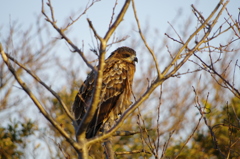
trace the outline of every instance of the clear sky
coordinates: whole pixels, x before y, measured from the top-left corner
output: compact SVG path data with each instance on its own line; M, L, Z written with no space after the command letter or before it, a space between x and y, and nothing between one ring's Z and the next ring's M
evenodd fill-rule
M179 33L183 32L186 20L191 18L195 20L192 29L195 29L197 21L192 13L191 4L192 4L206 17L208 16L219 1L217 0L135 0L138 16L143 30L147 29L149 37L146 37L151 46L152 43L161 43L161 39L165 37L164 33L168 33L167 29L169 26L168 21L172 24ZM80 18L71 28L67 35L72 40L81 48L83 40L84 42L84 52L88 51L93 44L91 39L92 33L88 26L87 17L91 20L99 35L104 36L108 28L115 2L114 0L102 0L102 1L95 3L93 7L89 9L87 13ZM1 4L0 17L0 42L8 34L9 28L16 21L21 25L21 29L25 30L32 25L34 30L36 27L37 15L41 15L41 24L46 23L42 14L41 13L41 9L42 1L38 0L7 0L9 1L0 0ZM64 27L70 16L81 14L88 2L88 0L68 0L70 1L62 0L52 0L52 4L54 9L55 17L58 27ZM124 36L130 36L127 40L109 49L108 54L119 45L124 45L128 46L134 39L141 39L136 30L137 30L131 4L129 9L120 26L116 31L116 37L121 38ZM240 0L231 0L228 5L227 8L232 15L234 20L236 20L238 15L240 4ZM60 47L59 43L58 46L62 52L61 56L66 55L69 51L69 47L66 47L66 43L62 42ZM52 33L51 36L44 36L48 39L59 37L58 33L48 24ZM116 8L115 17L121 8L124 2L123 0L118 0L118 4ZM159 36L157 39L151 37L156 36L155 32L156 28L159 32ZM46 5L46 0L44 1L46 13L49 15L49 9ZM228 16L222 16L219 20L224 22L223 18ZM172 35L176 37L176 34L170 34ZM132 30L130 34L128 30Z
M187 17L191 14L191 4L194 4L203 14L203 15L207 16L217 4L218 0L135 0L138 15L143 27L146 22L151 24L151 28L157 28L163 31L162 35L168 26L169 26L167 22L170 21L171 22L178 13L179 15L179 9L181 9L182 14ZM8 30L10 24L17 20L21 24L23 28L36 23L36 15L39 15L41 12L41 0L0 0L1 4L0 16L1 36L4 36L6 31ZM79 31L73 32L74 37L81 41L83 40L88 43L92 43L89 36L89 30L86 18L90 18L94 25L97 29L98 33L102 36L104 35L108 27L110 19L111 12L115 2L114 0L103 0L97 3L80 19L78 23L73 26L74 30L81 27L81 34ZM60 27L67 20L65 19L74 13L80 13L85 7L89 0L68 0L70 1L62 0L52 0L56 18ZM240 0L231 0L227 8L236 20L238 13L238 9L240 6ZM134 21L133 16L132 9L129 9L128 13L124 19L124 23L129 23L129 25L124 24L124 27L129 26L130 28ZM124 1L122 0L118 0L118 4L116 8L116 14L119 10L121 8ZM48 11L47 5L44 10ZM181 21L177 22L180 23Z

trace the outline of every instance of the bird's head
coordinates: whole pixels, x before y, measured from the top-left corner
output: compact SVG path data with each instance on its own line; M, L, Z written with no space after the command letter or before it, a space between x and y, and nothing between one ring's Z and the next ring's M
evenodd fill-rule
M133 63L138 62L138 57L137 59L135 50L132 49L128 47L119 47L119 48L112 52L110 56L108 57L120 59L129 63Z

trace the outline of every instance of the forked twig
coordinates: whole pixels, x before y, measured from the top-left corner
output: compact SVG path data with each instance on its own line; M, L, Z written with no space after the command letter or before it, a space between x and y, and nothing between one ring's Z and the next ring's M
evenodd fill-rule
M48 86L36 75L31 72L33 71L31 71L25 67L25 66L20 63L15 59L8 54L6 52L6 56L12 61L22 68L29 74L37 81L48 90L48 91L52 93L52 95L56 97L56 98L59 102L69 118L74 122L74 119L72 115L65 104L61 99L59 95L52 89Z
M44 0L42 0L42 13L45 17L45 20L50 23L53 27L61 36L61 38L65 39L66 42L73 48L73 52L77 52L81 57L88 67L92 69L92 70L96 70L95 69L88 61L84 55L84 54L70 39L65 35L64 31L65 31L64 29L60 29L56 24L56 22L54 18L54 11L50 0L48 0L47 6L48 5L49 7L51 12L52 18L51 20L45 12L44 7Z
M0 46L0 51L2 58L9 70L13 75L19 84L22 88L28 95L37 107L39 110L44 116L59 132L77 151L82 148L81 147L81 146L71 138L65 130L53 119L43 107L41 104L32 92L22 80L17 74L15 70L12 66L8 58L3 49L1 43Z
M132 0L132 5L134 13L135 19L137 23L138 29L138 33L139 31L140 36L144 43L146 47L152 56L153 59L155 64L156 69L158 74L158 78L161 79L162 77L162 76L158 62L154 52L153 51L149 46L147 43L147 42L142 32L139 20L138 19L138 18L135 5L134 0Z
M228 81L213 68L205 62L198 56L195 54L193 55L198 58L206 67L212 71L213 71L214 74L218 76L221 80L223 80L228 89L237 97L240 98L240 92L234 87L232 87L234 86L230 84L229 81Z

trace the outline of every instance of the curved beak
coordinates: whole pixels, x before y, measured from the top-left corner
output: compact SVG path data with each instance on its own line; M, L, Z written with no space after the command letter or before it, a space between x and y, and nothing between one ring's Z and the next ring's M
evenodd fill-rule
M134 61L137 62L138 62L138 58L136 57L134 57Z

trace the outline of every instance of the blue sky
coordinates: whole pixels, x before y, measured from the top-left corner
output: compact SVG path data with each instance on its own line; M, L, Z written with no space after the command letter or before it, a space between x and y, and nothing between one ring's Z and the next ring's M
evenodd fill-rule
M169 21L171 22L175 16L179 13L180 8L182 13L187 18L191 13L191 9L190 5L193 4L206 16L210 13L215 6L219 0L163 0L151 0L145 1L135 0L138 15L143 27L145 22L151 23L151 28L158 28L164 32L169 25L166 23ZM17 20L21 24L23 28L36 23L36 19L35 21L36 15L40 15L41 9L41 1L25 0L10 0L6 1L1 0L0 21L0 25L3 29L1 31L1 35L5 36L4 35L8 28L10 24ZM81 40L90 41L89 36L89 30L86 18L90 18L99 34L103 36L107 30L110 19L111 12L115 2L114 0L103 0L95 4L73 27L74 28L81 28L83 32L88 34L81 35L79 31L79 36L75 36ZM66 18L73 13L81 13L81 10L83 10L88 2L87 0L72 0L68 1L64 0L52 0L53 8L54 6L55 15L59 25L60 26L65 22ZM227 8L236 20L238 13L238 7L240 7L240 2L237 0L231 0ZM124 23L129 23L129 27L134 23L132 9L129 9L127 14L124 19ZM123 3L123 0L118 0L118 4L116 8L116 12L117 14ZM48 10L47 6L45 6L45 10ZM124 25L124 27L128 26L128 25Z
M170 22L180 34L182 33L186 24L186 20L191 18L195 20L191 29L194 30L196 26L197 20L192 14L191 3L206 17L209 15L219 1L217 0L144 0L135 0L138 16L143 30L145 29L148 33L147 40L152 47L156 43L162 43L163 37L167 37L163 34L166 33L169 26L168 22ZM46 22L41 14L41 7L42 3L40 0L36 1L30 0L10 0L6 1L0 0L1 4L0 17L0 42L8 36L9 28L16 20L21 26L22 30L26 30L31 24L35 30L36 28L36 16L41 15L41 23L46 23L50 26L51 36L44 36L46 40L53 38L59 37L58 33ZM92 22L96 30L100 36L104 36L108 28L112 12L115 2L114 0L102 0L102 1L95 3L93 7L89 9L87 13L72 26L70 32L66 34L81 48L83 40L84 42L84 52L89 52L90 47L93 46L91 37L92 33L88 26L86 18L89 18ZM59 27L64 27L66 22L73 14L78 15L83 11L88 2L87 0L77 1L79 0L52 0L52 3L54 10L56 20ZM119 45L124 45L128 46L134 39L141 39L137 32L137 29L131 5L130 5L124 20L116 31L116 37L120 37L129 36L128 40L116 45L109 50L108 54ZM231 0L228 5L227 9L236 21L239 11L240 4L239 0ZM58 49L60 53L56 56L72 56L69 50L69 48L64 41L58 42ZM115 13L115 18L123 4L124 0L118 0L118 4ZM173 47L170 46L171 51L177 50L176 43L170 40ZM44 1L46 13L50 16L49 8L45 5L46 1ZM218 20L223 22L226 15L224 11L224 15ZM171 29L169 34L174 37L177 37ZM137 73L142 70L138 64ZM159 35L155 35L156 28L159 32ZM222 41L230 37L222 37ZM139 56L140 60L146 57L144 56ZM83 79L86 75L86 71L84 73ZM165 67L163 65L161 62L161 67ZM134 45L138 46L139 42ZM135 49L140 49L136 47Z
M184 32L185 22L191 18L195 20L191 28L194 30L196 26L197 21L192 13L191 4L194 4L197 9L206 17L209 15L219 1L217 0L142 0L135 0L138 16L143 30L146 29L150 33L146 37L150 45L156 43L161 43L161 39L165 37L164 33L167 33L174 37L177 35L171 30L167 32L167 28L169 28L169 21L179 33ZM87 17L91 20L96 30L100 36L104 36L108 28L111 17L112 11L115 1L113 0L102 0L102 1L95 3L93 7L89 9L87 13L72 26L70 32L66 35L79 46L81 47L84 40L84 52L88 51L93 45L91 37L92 33L88 26ZM20 1L18 0L10 0L6 1L0 0L2 8L0 11L0 41L5 38L9 30L9 28L16 20L24 31L32 25L34 30L36 23L36 16L41 15L41 21L41 23L45 23L44 18L41 14L41 1L25 0ZM52 3L54 10L56 20L59 27L64 27L72 14L79 15L83 11L89 0L68 0L70 1L62 0L52 0ZM116 45L110 49L107 55L115 48L120 45L129 45L134 39L141 39L137 32L137 29L131 5L130 5L124 20L116 31L116 37L121 38L125 36L129 36L128 40ZM238 15L240 4L239 0L231 0L227 7L234 20L236 20ZM60 56L64 56L66 52L69 52L69 47L66 47L66 42L61 42L58 46L64 54ZM48 39L59 37L58 33L49 24L52 35L44 37ZM124 0L118 0L118 4L116 8L115 17L123 5ZM49 14L49 8L45 5L45 11ZM159 32L159 36L156 37L155 32L156 28ZM219 21L224 21L223 16ZM175 41L172 45L175 46Z
M157 43L159 46L162 42L166 32L172 36L177 37L172 30L168 31L169 26L168 22L170 22L180 34L184 31L185 24L188 19L195 19L190 29L194 30L196 26L197 20L192 14L191 3L206 17L209 15L219 1L217 0L144 0L135 0L138 16L143 30L147 30L148 34L146 38L150 45L153 46ZM36 19L37 15L41 15L41 23L47 23L52 34L49 36L44 36L46 41L53 38L59 37L58 33L45 21L41 11L42 1L24 0L21 1L17 0L10 0L6 1L0 0L2 6L0 12L0 43L8 34L9 28L16 20L21 26L22 30L26 30L31 24L35 30L36 28ZM89 9L87 13L73 25L67 35L81 48L83 40L84 42L84 52L89 52L90 47L93 46L91 37L92 33L88 26L86 18L89 18L92 22L96 30L100 36L104 36L108 28L112 12L115 2L114 0L102 0L102 1L95 3L93 7ZM81 14L88 2L87 0L77 1L79 0L52 0L52 3L54 10L56 20L59 27L64 27L66 22L73 14L77 15ZM108 54L119 45L124 45L128 46L134 40L139 40L140 38L137 32L137 29L131 5L130 5L124 20L116 31L116 37L130 36L127 40L110 48ZM58 48L57 56L61 56L63 60L67 57L74 55L69 51L69 47L63 40L58 43L57 49ZM238 15L240 4L239 0L231 0L228 5L227 8L235 21ZM118 0L118 4L116 8L115 17L123 5L124 0ZM144 71L140 65L137 65L137 71L136 76L141 76ZM170 52L177 48L176 43L168 39L170 42ZM151 59L150 55L147 57L142 55L138 55L139 60L144 59ZM86 72L83 70L79 76L83 79L86 77ZM224 11L224 15L218 20L224 22L224 17L228 17ZM49 9L46 5L44 0L46 14L50 14ZM160 67L164 68L165 63L161 61ZM224 37L219 40L226 41L228 37ZM142 47L135 47L136 51L143 52L138 50ZM159 31L158 35L154 34L156 29ZM136 43L135 46L144 45L142 44ZM82 64L80 68L84 68ZM79 59L79 56L74 56Z

